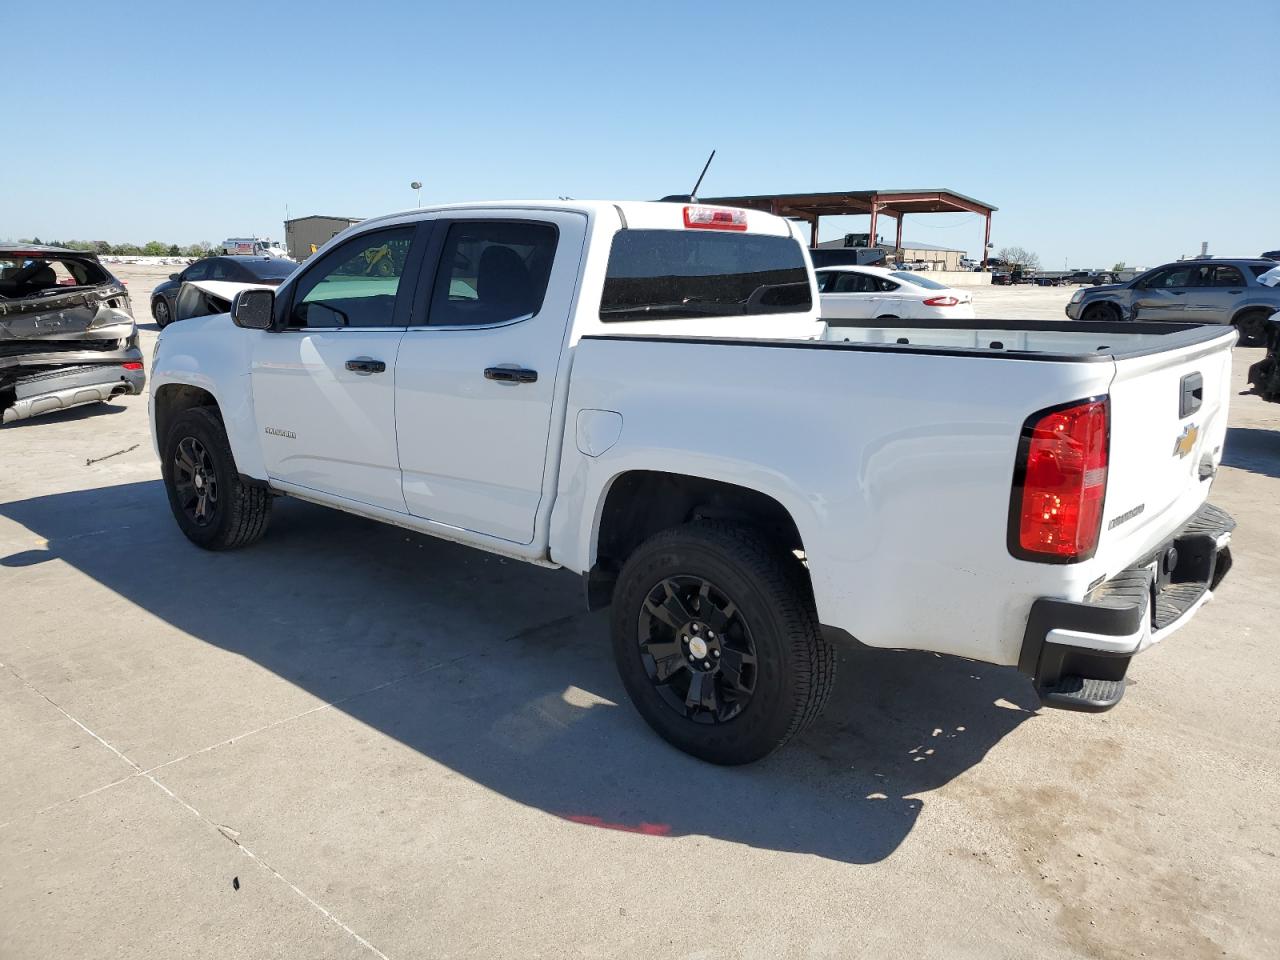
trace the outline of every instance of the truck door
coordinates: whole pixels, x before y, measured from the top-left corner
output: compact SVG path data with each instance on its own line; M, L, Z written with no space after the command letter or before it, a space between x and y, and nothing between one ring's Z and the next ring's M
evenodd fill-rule
M1148 321L1184 321L1187 308L1187 297L1197 286L1199 278L1199 266L1193 262L1186 262L1156 271L1135 285L1131 311L1129 319Z
M394 391L396 353L410 319L416 275L430 227L426 224L374 231L353 237L308 268L280 294L287 327L280 333L262 333L256 341L251 364L252 397L269 476L301 487L402 513L406 512L402 491L395 436Z
M542 496L558 376L586 233L586 216L573 213L484 211L458 212L436 221L435 240L425 262L413 327L404 335L397 362L395 416L405 504L412 515L521 545L533 542L536 511Z

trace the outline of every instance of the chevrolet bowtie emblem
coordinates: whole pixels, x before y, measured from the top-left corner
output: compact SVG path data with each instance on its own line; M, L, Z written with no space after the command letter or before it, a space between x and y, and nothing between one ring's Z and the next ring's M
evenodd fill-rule
M1182 433L1175 442L1173 454L1180 458L1184 458L1193 451L1199 432L1197 425L1189 424L1184 429Z

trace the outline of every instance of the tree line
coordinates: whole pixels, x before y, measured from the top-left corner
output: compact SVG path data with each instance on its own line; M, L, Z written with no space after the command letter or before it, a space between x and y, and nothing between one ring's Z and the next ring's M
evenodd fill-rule
M141 245L130 243L113 244L104 240L92 241L70 240L66 241L47 241L48 245L95 253L101 256L127 256L180 257L196 259L219 254L221 249L208 242L200 242L187 245L169 244L153 240ZM37 238L22 238L19 243L42 244L47 242Z

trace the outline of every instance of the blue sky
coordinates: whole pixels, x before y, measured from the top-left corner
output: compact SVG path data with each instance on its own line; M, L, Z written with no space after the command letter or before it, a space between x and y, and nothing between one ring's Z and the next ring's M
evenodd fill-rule
M660 3L114 3L60 1L55 12L35 2L5 7L9 169L0 186L0 238L209 241L251 233L280 237L285 212L368 216L415 205L410 180L423 181L423 202L521 197L650 198L688 190L710 148L720 151L703 186L704 196L942 185L997 205L992 243L1035 249L1046 267L1157 263L1210 243L1211 253L1245 255L1280 247L1280 84L1276 0L1215 5L1178 3ZM980 251L981 220L961 214L907 218L906 238ZM823 220L824 238L867 227ZM27 28L42 39L18 43Z

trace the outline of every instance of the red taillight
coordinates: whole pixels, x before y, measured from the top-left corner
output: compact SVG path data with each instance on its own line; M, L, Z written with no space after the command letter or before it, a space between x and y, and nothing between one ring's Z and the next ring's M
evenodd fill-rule
M684 225L689 228L743 231L747 229L746 213L742 210L701 206L685 206L683 210Z
M134 361L129 362L122 363L122 368L126 370L140 370L144 368L142 362Z
M1108 461L1108 404L1104 398L1036 414L1024 424L1019 460L1015 473L1013 521L1017 523L1016 531L1011 529L1010 547L1014 555L1025 559L1066 562L1089 559L1097 547L1106 488Z
M944 295L923 300L923 304L927 306L942 307L949 307L954 306L960 303L959 299L953 296Z

